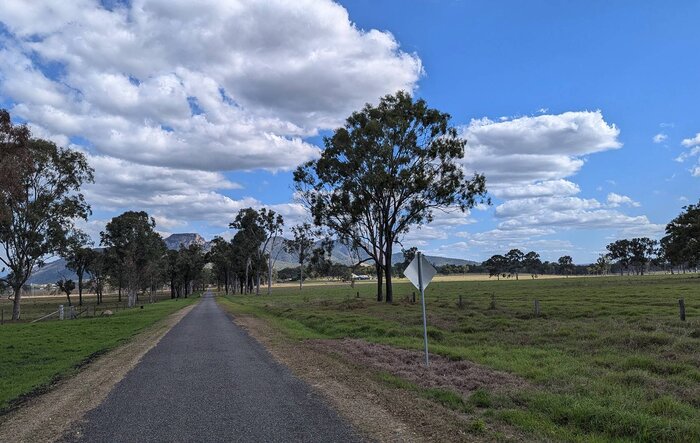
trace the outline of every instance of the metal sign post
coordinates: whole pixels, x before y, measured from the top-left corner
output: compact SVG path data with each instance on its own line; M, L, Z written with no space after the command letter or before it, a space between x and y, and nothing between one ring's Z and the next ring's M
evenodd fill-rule
M421 253L417 252L418 261L417 266L418 266L418 270L419 290L421 294L422 310L423 321L424 337L424 342L425 358L426 366L429 366L428 342L427 331L427 324L424 287L423 282Z
M428 342L427 331L427 321L425 301L425 289L437 272L433 266L423 257L422 253L417 252L416 256L406 269L403 274L419 289L421 296L423 323L425 356L426 366L429 366Z

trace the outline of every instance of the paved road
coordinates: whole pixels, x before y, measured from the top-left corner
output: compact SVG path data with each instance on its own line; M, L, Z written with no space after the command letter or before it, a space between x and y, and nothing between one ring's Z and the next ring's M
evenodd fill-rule
M86 415L87 422L81 430L81 441L97 442L164 441L174 442L195 441L200 442L227 441L292 441L319 442L360 441L353 430L306 385L273 359L260 345L232 322L217 304L211 295L206 295L203 300L172 329L113 390L102 405Z

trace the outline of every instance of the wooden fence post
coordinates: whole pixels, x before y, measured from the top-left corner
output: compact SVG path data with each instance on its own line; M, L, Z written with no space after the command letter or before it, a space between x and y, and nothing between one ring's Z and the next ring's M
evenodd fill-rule
M359 291L357 291L356 294L356 298L359 298Z
M416 295L414 290L412 293L412 303L415 303L416 301Z
M685 306L684 299L682 298L678 300L679 306L679 312L681 322L686 320Z
M63 305L59 305L58 309L59 315L59 320L64 320L64 307Z
M539 317L540 313L540 309L539 300L535 299L534 302L534 311L535 317Z
M459 300L458 305L461 310L463 307L463 303L462 294L459 294Z

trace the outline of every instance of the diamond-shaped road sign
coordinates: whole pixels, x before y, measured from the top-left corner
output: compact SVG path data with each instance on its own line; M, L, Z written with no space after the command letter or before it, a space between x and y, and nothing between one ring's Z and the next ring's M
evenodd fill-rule
M416 254L415 257L404 271L404 275L410 280L417 289L422 290L426 288L437 272L430 262L421 254ZM420 288L419 283L419 259L422 276L422 280L423 288Z

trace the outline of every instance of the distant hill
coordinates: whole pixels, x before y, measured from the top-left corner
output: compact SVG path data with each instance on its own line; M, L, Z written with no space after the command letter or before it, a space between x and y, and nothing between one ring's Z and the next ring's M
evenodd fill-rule
M77 280L76 274L65 267L66 263L64 259L58 259L34 271L28 282L34 284L42 284L53 283L63 278ZM166 237L164 241L169 250L177 250L182 246L187 247L193 244L200 244L206 252L210 249L210 243L197 233L177 233ZM281 269L298 266L296 258L285 251L283 246L284 238L278 238L272 246L272 255L277 258L275 265L275 269ZM435 266L443 266L447 264L456 265L478 265L478 262L460 259L434 256L424 256ZM348 251L342 244L336 241L332 255L332 261L347 265L352 263ZM394 253L391 260L395 264L403 261L403 255L399 253ZM361 253L362 258L367 254Z
M277 262L274 268L281 269L288 267L298 267L297 260L293 255L286 252L283 248L283 239L279 239L272 248L273 256L277 256ZM468 260L453 258L426 255L425 258L435 266L443 266L448 264L453 265L479 265L480 263ZM338 242L335 242L331 258L333 262L349 265L352 261L350 255L345 246ZM403 254L399 252L392 255L392 263L394 264L403 262ZM365 259L367 254L361 251L360 256ZM321 245L318 242L316 246Z
M171 250L178 250L182 245L186 248L193 244L197 244L203 247L205 251L209 251L209 243L200 235L196 233L179 233L177 234L172 234L166 238L164 240L167 248Z
M66 261L62 258L46 264L42 267L35 270L27 283L32 284L44 284L55 283L61 279L71 279L77 282L77 275L72 271L66 268Z

